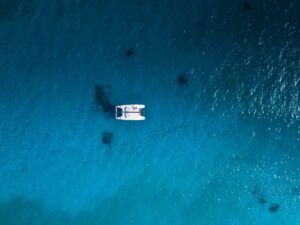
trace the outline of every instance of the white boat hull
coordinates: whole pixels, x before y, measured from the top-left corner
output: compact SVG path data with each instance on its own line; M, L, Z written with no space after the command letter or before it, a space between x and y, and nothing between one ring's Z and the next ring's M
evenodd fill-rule
M145 105L139 104L130 104L128 105L117 105L115 108L116 117L115 118L119 120L145 120L144 113L144 111Z

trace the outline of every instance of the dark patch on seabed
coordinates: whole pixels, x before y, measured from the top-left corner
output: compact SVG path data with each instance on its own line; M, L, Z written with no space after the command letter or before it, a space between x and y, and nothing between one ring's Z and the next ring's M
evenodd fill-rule
M111 145L113 137L114 137L114 134L111 132L104 132L102 135L102 143L106 145Z
M114 106L110 101L109 96L110 98L110 92L111 88L110 85L96 85L95 87L95 91L94 98L97 108L97 110L108 113L113 113Z
M181 74L177 76L177 85L181 87L187 86L188 84L188 78L185 74Z
M280 205L278 203L274 203L269 206L269 211L272 213L276 213L279 209Z
M131 49L127 49L125 53L125 54L127 58L131 58L134 54L134 51Z

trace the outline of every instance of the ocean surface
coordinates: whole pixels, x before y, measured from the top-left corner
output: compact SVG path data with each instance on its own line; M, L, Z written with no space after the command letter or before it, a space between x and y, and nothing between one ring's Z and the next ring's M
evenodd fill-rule
M0 0L0 225L237 225L300 225L300 0L249 0L243 1L201 0ZM146 121L119 121L114 119L114 105L134 103L145 104Z

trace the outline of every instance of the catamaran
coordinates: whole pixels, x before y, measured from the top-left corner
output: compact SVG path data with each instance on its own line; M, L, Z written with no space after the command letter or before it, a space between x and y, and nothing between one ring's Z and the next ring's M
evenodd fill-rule
M115 108L115 118L119 120L145 120L144 113L144 111L145 105L141 104L131 104L127 105L117 105Z

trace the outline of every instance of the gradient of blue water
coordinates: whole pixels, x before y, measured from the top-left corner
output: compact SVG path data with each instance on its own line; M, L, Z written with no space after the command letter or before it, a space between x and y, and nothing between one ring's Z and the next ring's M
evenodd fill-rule
M299 53L299 5L297 1L283 2L251 1L251 9L243 10L244 2L202 1L91 1L33 1L0 1L0 88L0 224L229 224L299 224L300 190L299 168L300 162ZM95 85L111 85L110 101L114 104L141 103L146 105L146 120L142 122L126 122L113 120L109 115L98 111L94 101ZM105 131L114 132L114 138L110 147L101 143L101 134ZM184 72L189 79L188 87L177 87L175 78ZM264 205L259 203L253 191L257 188L266 201ZM268 209L273 202L281 205L277 213L270 213ZM134 51L133 57L126 58L125 52L128 48Z

